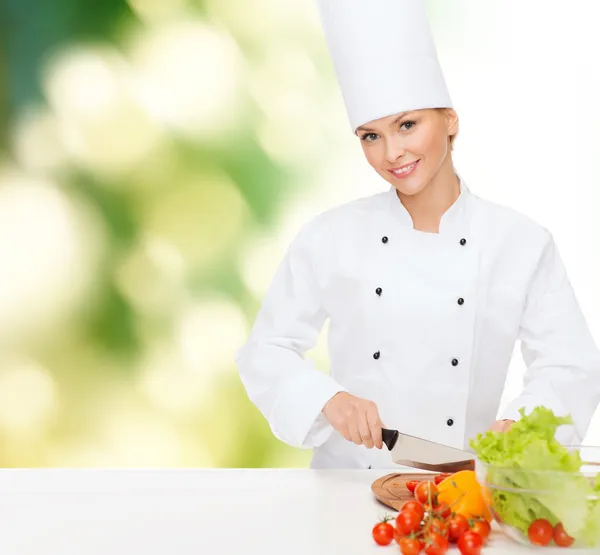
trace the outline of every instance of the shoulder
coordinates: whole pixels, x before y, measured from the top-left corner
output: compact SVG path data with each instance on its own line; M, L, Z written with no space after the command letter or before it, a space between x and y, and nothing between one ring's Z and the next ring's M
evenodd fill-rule
M530 249L534 245L543 250L553 242L552 233L547 228L524 213L511 207L473 195L473 201L476 207L477 225L483 227L487 232L488 236L495 236L498 240L515 242Z
M353 229L360 228L364 224L368 224L379 212L385 208L388 197L388 192L382 192L349 201L325 210L313 216L301 227L298 237L302 237L306 241L313 242L323 247L322 241L326 241L328 237Z

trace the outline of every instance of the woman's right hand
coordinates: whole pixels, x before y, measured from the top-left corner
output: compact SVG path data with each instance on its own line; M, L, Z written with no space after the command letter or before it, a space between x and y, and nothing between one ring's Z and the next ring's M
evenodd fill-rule
M376 404L372 401L360 398L345 392L337 392L325 405L322 411L328 421L346 440L351 441L358 445L364 445L369 449L373 448L382 449L382 431L383 427Z

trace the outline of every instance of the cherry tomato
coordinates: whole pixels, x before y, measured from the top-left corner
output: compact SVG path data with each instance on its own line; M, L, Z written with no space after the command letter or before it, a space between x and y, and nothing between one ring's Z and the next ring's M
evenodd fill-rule
M414 493L417 500L423 504L430 503L435 506L437 499L438 490L436 485L433 482L425 481L419 484L416 488Z
M469 531L469 523L467 519L464 515L460 514L456 514L448 520L449 536L450 541L456 542L461 536L464 532Z
M384 522L380 522L373 527L372 534L374 540L378 545L385 546L389 545L392 541L394 537L394 529L392 525L386 521L382 521Z
M424 518L424 514L425 510L422 504L415 500L411 500L404 503L401 508L401 512L404 511L412 511L418 514L421 520Z
M476 533L472 531L466 530L460 537L457 544L460 551L462 555L480 555L483 544L483 539Z
M488 539L491 532L491 526L487 521L483 520L476 520L471 523L470 530L478 534L481 538L484 544L486 544Z
M444 555L448 550L449 544L447 538L438 534L434 532L430 532L426 537L425 553L428 555Z
M408 535L412 532L416 532L420 529L421 525L421 518L418 514L413 511L408 510L404 510L399 513L396 519L396 528L398 532L404 535Z
M411 481L407 481L406 484L407 489L412 493L414 493L416 488L419 484L420 482L417 480L413 480Z
M538 519L531 524L528 530L529 541L533 544L539 546L545 546L549 544L553 538L554 531L552 525L546 519Z
M451 474L449 473L441 473L443 474L436 475L434 478L434 483L437 485L447 478L451 476Z
M448 532L449 530L448 525L443 519L437 518L432 518L429 523L429 528L431 531L443 536L446 537L448 536Z
M443 519L447 519L451 516L452 512L452 511L449 505L445 503L441 503L435 508L435 512Z
M403 555L418 555L422 551L423 547L421 543L418 539L414 538L406 537L402 537L399 543L400 550Z
M570 536L565 531L562 523L558 523L554 529L553 535L555 543L560 547L569 547L573 544L575 540Z

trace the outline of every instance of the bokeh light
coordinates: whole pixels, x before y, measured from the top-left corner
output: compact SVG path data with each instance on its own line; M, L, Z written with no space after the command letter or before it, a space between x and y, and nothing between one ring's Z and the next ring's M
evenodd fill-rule
M30 334L49 333L73 313L90 292L94 274L100 262L102 249L101 227L92 209L83 205L82 200L68 196L50 181L28 176L16 170L7 168L0 176L0 252L2 256L2 271L0 275L0 338L12 342Z
M237 105L240 90L239 81L242 68L242 58L234 41L221 29L211 27L202 21L189 18L179 21L169 21L163 25L150 28L148 32L141 34L132 45L132 62L136 69L139 100L144 109L156 119L177 131L195 138L213 138L228 130L240 117Z

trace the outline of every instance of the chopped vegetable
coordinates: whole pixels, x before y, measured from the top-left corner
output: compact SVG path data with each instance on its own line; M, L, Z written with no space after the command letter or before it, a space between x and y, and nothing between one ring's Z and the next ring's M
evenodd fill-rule
M460 514L468 518L484 518L490 522L492 518L482 494L481 487L477 480L476 475L474 471L460 471L445 480L438 485L438 502L447 504L454 513Z
M434 483L437 485L447 478L451 476L451 474L449 473L441 473L443 474L436 475L434 478Z
M414 493L416 488L420 482L417 480L410 480L412 481L407 481L406 484L407 489L412 493Z
M565 531L561 522L555 526L553 533L554 541L559 547L570 547L574 542L574 538L570 537Z

